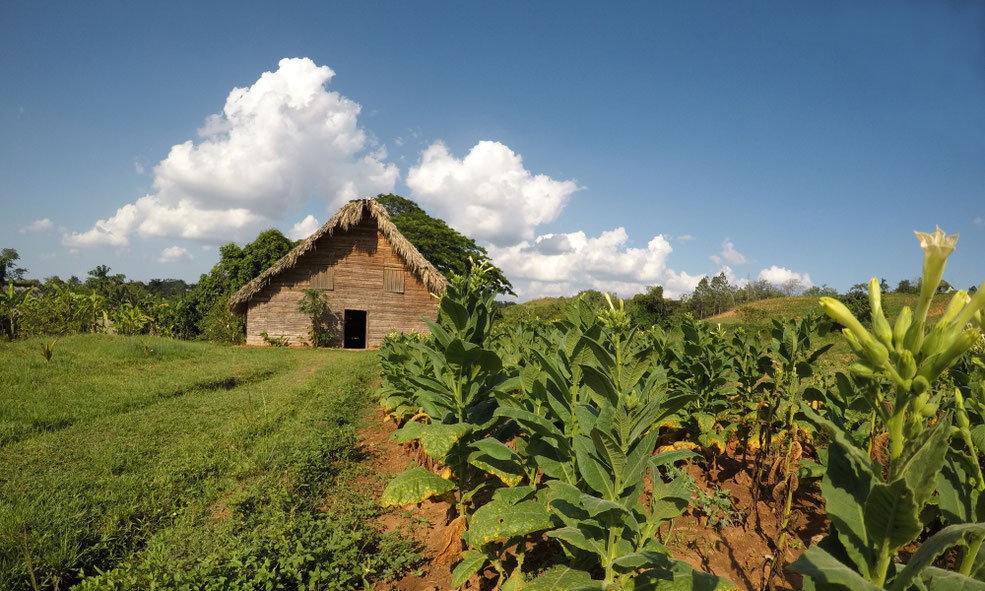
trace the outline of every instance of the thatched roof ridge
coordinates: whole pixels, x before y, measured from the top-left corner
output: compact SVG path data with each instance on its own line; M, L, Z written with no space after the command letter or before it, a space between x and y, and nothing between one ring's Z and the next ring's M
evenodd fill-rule
M345 231L361 222L367 216L373 221L391 246L393 250L404 262L410 271L423 282L432 293L441 294L444 290L448 282L441 273L404 237L390 220L387 210L373 199L366 198L351 201L340 209L329 221L286 255L231 296L228 305L229 311L234 314L244 314L251 298L270 283L271 279L282 272L295 266L303 255L315 248L315 243L326 234L332 236L337 231Z

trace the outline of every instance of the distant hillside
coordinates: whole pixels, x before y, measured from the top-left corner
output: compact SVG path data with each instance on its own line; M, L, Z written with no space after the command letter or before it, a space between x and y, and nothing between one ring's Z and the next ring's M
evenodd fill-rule
M765 299L742 305L717 315L706 318L705 322L721 324L726 326L741 325L751 328L765 328L771 326L771 319L801 318L812 312L820 313L817 296L798 296ZM506 305L500 309L501 321L506 323L536 320L551 322L562 318L566 307L575 297L545 297L518 304ZM882 296L883 307L888 317L892 322L904 306L915 307L918 295L889 293ZM952 294L937 295L928 315L932 318L942 315Z
M772 298L743 305L718 315L707 318L706 321L725 325L736 324L769 326L772 318L801 318L811 312L820 313L819 298L814 296L799 296L795 297ZM888 318L894 319L905 306L915 307L918 297L914 294L905 294L889 293L882 296L883 308ZM952 294L936 295L928 316L932 318L943 313Z
M561 319L567 305L574 300L574 297L544 297L517 304L512 304L500 308L501 321L505 323L538 320L549 322Z

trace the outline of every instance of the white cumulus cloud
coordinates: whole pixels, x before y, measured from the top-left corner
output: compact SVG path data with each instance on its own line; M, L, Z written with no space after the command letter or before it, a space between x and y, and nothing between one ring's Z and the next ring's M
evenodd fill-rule
M184 247L176 246L176 245L163 249L158 259L158 262L163 263L185 262L190 261L194 258L192 256Z
M133 236L195 239L215 243L248 238L264 226L279 220L287 207L299 206L313 198L324 198L332 211L349 199L392 191L400 172L396 166L385 162L386 154L357 123L361 105L325 87L335 74L328 66L319 66L307 58L281 59L275 72L266 72L249 88L233 88L221 113L210 116L199 131L199 141L190 140L172 147L167 157L154 167L154 192L118 209L112 217L97 221L89 231L65 235L64 245L74 247L102 245L126 246Z
M322 225L313 215L309 214L302 220L296 223L287 234L291 240L296 240L305 239L316 231Z
M534 239L537 226L554 220L562 210L570 197L579 187L573 180L559 181L542 174L533 174L524 167L522 157L503 144L495 141L479 141L462 160L454 157L442 142L434 143L422 152L419 163L410 169L406 181L414 200L464 234L497 246L507 246Z
M810 288L813 284L808 273L798 273L785 268L774 265L760 271L758 277L759 280L764 280L776 286L782 287L788 285L792 285L795 281L798 287L803 288Z
M748 259L735 249L734 244L727 238L723 241L720 253L717 255L713 255L709 258L718 265L738 265L747 263Z
M654 236L644 248L628 247L628 236L624 228L620 227L591 238L581 231L564 234L547 234L509 246L489 248L489 253L494 263L501 268L514 284L519 297L523 299L554 295L572 295L584 289L594 289L612 292L627 296L642 292L650 285L662 285L667 297L676 297L694 289L701 277L675 271L667 266L667 259L672 250L669 241L662 235Z
M47 218L36 220L20 228L21 233L46 231L51 230L54 226L53 222Z

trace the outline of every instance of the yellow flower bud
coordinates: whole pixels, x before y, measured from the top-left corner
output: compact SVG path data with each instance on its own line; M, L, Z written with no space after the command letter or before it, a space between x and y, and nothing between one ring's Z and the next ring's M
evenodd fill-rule
M903 350L899 357L898 370L901 378L908 380L914 377L917 372L917 365L912 353L908 350Z
M972 298L963 290L959 290L952 296L944 313L940 319L937 325L947 325L957 318L958 314L965 308Z
M846 340L849 346L857 356L863 356L863 349L857 338L855 336L848 328L842 329L842 333Z
M819 303L826 314L844 326L853 333L863 350L862 355L876 366L883 364L888 358L888 349L874 338L861 324L843 303L831 297L821 297Z
M912 412L921 412L926 405L929 399L929 392L925 391L912 399L910 404Z
M948 367L962 355L974 346L978 339L980 332L976 329L968 329L960 334L950 345L945 351L942 356L942 360L945 364L941 371Z
M903 341L903 347L908 350L909 350L916 356L920 351L923 344L924 336L924 325L922 320L917 319L911 323L905 334Z
M939 324L933 328L925 338L922 345L921 350L922 355L926 358L931 356L939 352L949 344L945 339L945 328Z
M906 305L901 311L896 321L893 332L894 349L898 350L903 346L903 342L912 321L912 310Z
M956 421L960 429L965 430L969 429L970 423L967 414L962 408L956 414Z
M864 363L857 362L849 365L849 370L851 373L860 377L871 378L875 376L875 370L870 366Z
M930 384L928 380L924 377L919 375L913 379L911 387L911 392L918 395L929 389Z
M869 283L869 298L874 332L879 341L889 349L893 350L893 340L892 329L882 310L881 303L881 295L879 283L874 276Z
M929 418L935 415L939 408L939 402L933 402L925 405L919 413L925 418Z
M952 322L953 326L959 329L963 328L966 324L974 318L976 314L980 314L985 308L985 281L983 283L958 314Z
M872 337L851 312L842 302L834 298L828 297L822 297L819 301L820 306L827 315L835 320L840 324L853 332L860 342L864 345L867 339L871 339Z

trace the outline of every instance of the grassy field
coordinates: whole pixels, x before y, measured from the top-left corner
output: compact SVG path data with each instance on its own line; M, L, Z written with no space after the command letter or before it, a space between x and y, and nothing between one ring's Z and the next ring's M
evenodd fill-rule
M408 542L374 531L375 503L354 491L353 480L368 477L356 460L355 426L372 404L378 369L375 354L336 351L226 348L147 337L79 336L58 340L50 366L44 363L38 339L0 345L0 555L0 589L63 589L80 582L83 589L205 588L293 588L352 589L371 579L391 577L418 559Z

